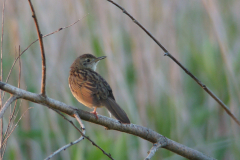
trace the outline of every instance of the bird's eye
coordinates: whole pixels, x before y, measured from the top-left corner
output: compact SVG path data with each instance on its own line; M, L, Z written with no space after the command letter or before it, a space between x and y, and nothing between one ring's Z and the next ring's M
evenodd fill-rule
M90 59L86 59L86 62L90 62Z

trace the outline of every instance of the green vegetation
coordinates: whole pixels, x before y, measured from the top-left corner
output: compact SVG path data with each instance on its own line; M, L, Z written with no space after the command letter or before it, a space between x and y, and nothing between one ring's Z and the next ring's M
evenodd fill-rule
M98 71L111 85L117 102L127 113L132 123L148 127L173 140L221 160L228 159L238 159L240 155L240 129L214 100L168 57L164 57L161 49L135 24L117 8L105 0L73 1L58 0L44 1L39 0L33 2L43 35L47 34L72 23L89 13L86 17L72 27L61 31L44 39L47 67L47 95L70 105L89 111L91 111L75 100L68 87L68 78L69 68L76 57L84 53L92 53L98 56L108 56L98 64ZM175 57L218 96L235 114L240 120L240 75L240 62L240 16L239 12L240 4L238 0L224 1L212 1L213 6L207 5L201 1L164 1L154 0L150 1L142 0L133 1L123 0L116 0L159 40L169 51ZM56 113L43 106L22 100L17 119L30 107L34 107L25 114L9 139L4 159L12 160L19 159L31 159L38 160L46 158L48 155L64 145L76 140L80 136L76 129ZM22 52L32 41L38 38L27 1L19 1L7 0L5 11L3 70L5 80L14 59L19 44ZM115 159L143 159L146 155L152 144L134 136L114 131L109 131L92 123L84 122L87 135ZM37 42L22 55L22 69L21 88L33 92L39 93L41 81L41 55ZM85 140L54 157L58 160L104 160L108 158L88 141ZM165 149L159 149L153 159L182 160L183 158ZM18 72L18 65L17 63L8 83L17 86ZM99 109L98 113L109 117L106 109ZM9 113L5 113L4 123L6 128ZM212 15L214 10L210 7L217 7L216 14Z

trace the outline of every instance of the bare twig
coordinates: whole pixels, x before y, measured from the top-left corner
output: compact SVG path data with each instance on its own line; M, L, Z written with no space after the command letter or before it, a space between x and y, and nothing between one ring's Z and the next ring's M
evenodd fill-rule
M0 81L0 89L1 89L9 93L16 95L20 98L36 103L41 104L50 108L54 110L57 110L73 117L77 113L82 120L88 121L96 124L101 125L109 129L110 130L115 130L131 134L137 136L146 140L153 143L156 143L160 141L163 143L167 142L167 146L162 147L169 150L180 155L189 159L204 160L213 160L214 158L208 156L198 151L185 146L165 137L158 133L148 128L133 124L122 124L118 121L114 119L99 115L97 120L96 116L90 113L67 105L62 102L52 99L48 97L44 97L38 94L29 92L6 83ZM92 142L93 145L97 145L87 137L85 135L84 139L85 138ZM81 132L70 120L69 122L80 132ZM1 119L1 115L0 113L0 117Z
M32 16L34 20L38 36L40 47L42 59L42 75L41 88L41 92L42 96L46 96L45 85L46 87L46 67L45 54L44 47L43 43L42 36L39 26L36 14L35 13L31 0L28 0L29 2L30 7L32 12Z
M2 81L3 77L3 65L2 61L3 55L3 43L4 27L4 18L5 4L6 0L3 1L2 17L2 26L1 41L1 58L0 65L1 69L0 74L0 81ZM2 146L3 136L3 121L4 120L0 119L0 127L1 131L0 136L0 146ZM3 100L2 91L0 91L0 108L4 107L3 106ZM1 160L2 158L2 152L0 152Z
M84 138L82 135L80 138L75 141L68 144L60 148L54 152L46 158L45 159L45 160L49 160L50 159L62 151L66 150L67 148L72 146L73 145L78 143L84 139Z
M7 143L7 141L10 136L17 126L19 122L28 110L32 109L34 107L29 107L31 108L26 109L16 123L6 137L4 138L3 145L6 143ZM1 149L1 148L0 147L0 149Z
M85 127L81 119L77 113L75 113L74 116L77 120L81 127L83 135L85 135L85 131L86 133Z
M76 126L73 122L68 119L61 113L57 110L53 109L66 120L71 124L73 125L76 130L78 130L79 133L85 138L93 144L91 145L93 145L102 151L103 153L104 154L109 157L109 158L113 160L112 156L111 155L111 154L106 153L104 150L93 141L89 138L90 137L85 136L85 128L82 122L81 121L78 110L76 113L76 110L74 111L72 116L75 117L80 124L83 131L83 132L78 129L80 128L76 127ZM76 116L80 118L79 119L77 118L76 117Z
M10 77L11 71L12 73L13 68L15 65L17 61L20 57L24 53L35 43L40 39L37 39L31 43L27 48L25 48L15 60L13 63L13 64L11 68L7 77L6 82L7 83ZM86 14L86 15L79 19L73 23L65 27L62 27L58 29L57 30L43 36L41 37L44 38L51 35L56 33L64 29L66 29L74 25L87 16L89 14ZM3 95L4 97L4 94Z
M3 71L2 61L3 55L3 42L4 28L4 18L5 4L6 0L3 1L2 16L2 26L1 41L1 63L0 61L1 65L0 80L1 81L2 81ZM1 95L2 91L1 90L0 94L1 98L1 103L2 101L2 93Z
M116 3L111 0L106 0L109 2L113 4L123 11L123 13L130 17L134 23L138 25L140 28L144 30L146 34L150 36L164 52L164 56L167 56L180 66L186 73L187 74L199 85L217 102L227 113L240 127L240 122L236 117L224 103L205 85L198 79L186 68L174 57L169 53L167 49L163 47L159 41L146 29L132 16L122 7Z
M3 118L3 114L4 114L6 110L11 104L13 102L20 97L16 96L18 95L11 95L11 97L9 98L1 109L0 111L0 115L1 119L0 117L1 120ZM3 154L5 150L6 149L2 150L2 149L6 147L2 146L4 145L3 142L3 130L1 131L2 133L1 132L2 135L0 147L1 149L0 148L1 156L0 154L2 160L3 157Z
M81 135L81 137L75 141L68 144L62 147L47 157L45 160L49 160L50 159L54 156L58 154L62 151L66 150L67 148L72 146L73 145L78 143L84 139L83 135ZM85 135L85 127L80 118L78 115L79 114L76 114L74 115L77 120L79 123L81 127L82 131L82 133L80 133Z
M146 156L145 160L149 160L153 157L155 153L158 149L163 147L167 145L167 141L164 143L163 144L160 140L159 142L153 144L153 146L148 153L147 158Z
M53 32L43 36L43 38L51 35L60 31L64 29L66 29L74 25L87 16L89 14L84 15L84 16L73 23L65 27L60 28L57 30ZM37 40L38 41L38 39L34 41L34 44Z
M1 107L0 114L1 119L2 118L4 113L5 113L6 110L11 104L13 102L20 97L16 95L12 95L6 102L2 108Z
M15 114L17 104L17 100L16 99L14 107L12 112L10 112L9 120L8 125L3 137L3 143L4 147L2 155L4 155L5 150L6 148L5 146L7 145L7 141L12 132L14 131L15 127L13 129L11 128L15 120L15 118L13 118ZM18 83L18 88L20 88L21 74L21 65L20 50L20 45L18 49L19 63L19 68L18 66L19 70ZM18 121L15 126L18 124ZM18 119L20 120L22 118Z

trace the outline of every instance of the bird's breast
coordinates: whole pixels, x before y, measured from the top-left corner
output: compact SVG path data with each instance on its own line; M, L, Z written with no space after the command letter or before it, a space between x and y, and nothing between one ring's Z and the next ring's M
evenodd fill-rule
M92 83L95 83L88 80L90 79L86 77L81 74L80 75L76 73L77 74L70 74L69 79L69 86L72 93L75 98L81 103L86 106L90 108L95 107L100 107L101 105L100 99L98 95L98 92L97 87L93 86ZM82 77L84 78L81 78Z

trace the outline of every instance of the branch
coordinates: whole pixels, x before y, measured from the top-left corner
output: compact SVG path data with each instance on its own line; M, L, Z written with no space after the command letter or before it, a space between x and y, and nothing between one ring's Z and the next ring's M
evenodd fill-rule
M0 120L3 116L3 115L8 107L10 107L11 103L15 101L16 99L20 98L20 97L16 95L12 95L6 102L2 108L1 107L0 114Z
M35 43L40 39L37 39L31 43L28 47L24 49L14 61L12 66L9 72L7 77L6 82L7 83L10 77L10 75L12 71L12 70L15 65L17 61L20 57L24 53ZM62 27L58 29L57 30L43 36L41 37L44 38L51 35L56 33L64 29L66 29L74 25L80 21L81 20L89 14L86 14L86 15L79 19L73 23L65 27Z
M3 42L4 28L4 16L5 6L5 2L6 0L3 1L2 17L2 27L1 42L1 60L0 64L1 68L0 77L0 81L2 81L3 77L2 79L3 73L3 68L2 70L3 66L2 64L3 52ZM1 101L0 99L1 102L0 103L2 104L2 92L1 90L0 95Z
M77 113L75 113L74 116L77 120L81 127L82 131L83 134L81 135L85 135L86 129L85 131L85 127L81 119Z
M152 130L145 127L134 124L124 124L120 123L117 120L100 115L98 115L98 119L96 119L96 116L90 113L67 105L62 102L34 93L29 92L0 81L0 89L12 94L16 95L20 98L36 103L41 104L50 108L56 110L63 112L73 117L76 112L82 120L88 121L105 127L109 129L110 130L115 130L123 132L137 136L146 140L150 142L155 143L159 142L163 144L166 143L166 145L162 147L180 155L189 159L204 160L213 160L214 158L208 156L198 151L185 146L165 137L158 133ZM0 114L1 116L1 111Z
M68 119L61 113L57 110L53 110L55 111L60 115L71 124L72 124L77 131L85 138L93 144L91 145L93 145L102 151L103 153L104 154L109 157L109 158L113 160L113 157L112 159L111 154L106 153L103 149L90 139L89 137L85 136L85 127L80 118L78 114L78 113L75 112L74 116L80 124L81 128L83 131L83 132L78 129L80 128L76 127L76 126L73 122Z
M3 1L2 16L2 26L1 41L1 56L0 65L1 69L0 74L0 81L2 81L3 77L3 61L2 63L3 55L3 43L4 27L4 18L5 4L6 0ZM0 119L0 127L1 131L0 136L0 146L2 146L3 138L3 119ZM2 91L0 91L0 108L4 107L3 106L3 100ZM0 151L0 156L2 160L3 157L3 153L4 152Z
M84 139L83 135L85 135L85 127L80 118L77 113L76 115L75 113L75 117L79 123L81 127L82 131L83 132L79 132L81 133L81 137L75 141L68 144L62 147L47 157L45 160L49 160L50 159L54 156L61 152L62 151L63 151L72 146L73 145L78 143ZM61 113L55 110L55 111L63 116ZM65 119L67 119L66 117Z
M38 36L40 47L42 59L42 74L41 89L41 94L44 96L46 96L45 85L46 87L46 68L45 55L43 43L42 36L39 26L35 12L32 4L31 0L28 0L29 2L30 7L32 12L32 16L34 20Z
M84 138L82 135L80 138L75 141L68 144L60 148L56 151L50 155L46 158L43 160L48 160L52 158L52 157L56 155L62 151L66 150L67 148L73 145L78 143L84 139Z
M144 159L146 160L150 160L154 155L156 151L160 148L164 147L166 144L165 143L163 144L160 142L156 142L158 143L154 143L153 146L148 153L148 156Z
M13 125L16 118L15 113L17 104L17 100L16 99L15 104L13 108L13 109L12 113L10 110L10 113L8 125L3 137L3 140L0 150L3 150L2 155L6 154L5 153L8 139L12 133L15 129L18 123L26 111L23 114L13 128L12 129L12 125ZM21 74L21 66L20 49L20 45L18 49L19 63L19 67L18 84L18 88L20 88ZM5 93L4 91L3 98L4 98ZM20 103L19 107L21 105L21 101ZM11 73L11 70L10 71Z
M224 103L205 85L186 68L174 57L169 53L167 49L163 47L159 41L146 29L132 16L122 7L116 3L111 0L106 0L111 3L123 11L123 13L130 17L134 23L136 23L140 28L144 30L147 35L151 37L164 52L164 56L167 56L180 66L186 73L187 74L199 85L217 102L227 113L240 127L240 122L236 117Z
M6 133L4 138L3 145L6 144L8 139L17 126L20 121L27 111L33 108L34 107L29 107L31 108L26 109L18 120L14 126L12 126L11 131L10 129L9 133ZM0 149L2 149L1 147Z

